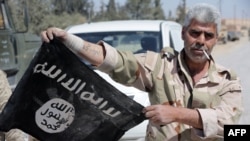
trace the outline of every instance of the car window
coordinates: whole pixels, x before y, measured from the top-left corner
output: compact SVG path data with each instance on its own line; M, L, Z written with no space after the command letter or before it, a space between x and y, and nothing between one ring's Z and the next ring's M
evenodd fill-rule
M119 50L127 51L128 50L133 52L134 53L139 53L147 50L160 51L161 43L162 43L161 40L160 33L158 32L145 32L137 31L139 32L132 31L134 32L103 32L85 33L81 33L75 34L83 39L91 42L96 43L101 40L102 40Z

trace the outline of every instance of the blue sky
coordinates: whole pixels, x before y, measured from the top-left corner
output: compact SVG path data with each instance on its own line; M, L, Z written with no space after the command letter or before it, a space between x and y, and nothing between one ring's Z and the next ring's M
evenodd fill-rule
M221 9L221 12L222 18L242 18L246 19L246 18L250 19L250 0L186 0L187 7L189 7L195 4L196 3L209 3L214 5L219 9ZM162 6L165 12L166 16L167 16L169 11L171 10L173 15L174 14L177 7L182 1L183 0L161 0ZM96 1L96 0L92 2L94 2L97 9L98 9L101 2L103 2L107 4L109 0L100 0ZM126 1L127 0L114 0L121 5L123 5Z

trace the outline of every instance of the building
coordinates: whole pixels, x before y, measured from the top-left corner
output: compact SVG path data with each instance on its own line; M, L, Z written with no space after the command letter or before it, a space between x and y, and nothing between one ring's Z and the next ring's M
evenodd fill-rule
M227 30L239 30L237 31L244 29L242 30L246 29L249 29L250 27L250 19L222 19L222 26L227 28Z

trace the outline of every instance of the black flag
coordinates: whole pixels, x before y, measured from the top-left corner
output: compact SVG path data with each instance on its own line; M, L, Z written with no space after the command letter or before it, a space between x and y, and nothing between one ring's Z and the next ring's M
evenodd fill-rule
M22 77L0 116L0 131L8 131L14 128L18 128L42 141L115 141L120 139L126 131L146 120L142 112L143 106L134 101L118 90L107 82L86 65L75 55L59 41L55 39L49 43L43 43L36 55L31 62L28 68Z

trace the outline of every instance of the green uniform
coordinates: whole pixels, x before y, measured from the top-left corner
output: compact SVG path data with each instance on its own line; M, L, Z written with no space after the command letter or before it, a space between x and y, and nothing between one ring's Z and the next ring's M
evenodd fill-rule
M177 53L170 49L165 48L169 51L164 51L158 54L148 51L147 53L134 55L130 52L122 52L117 50L105 43L101 42L106 51L106 56L103 64L98 69L107 73L115 80L123 84L130 85L148 92L151 104L168 104L177 107L186 107L198 110L199 113L202 119L203 130L197 129L187 125L175 122L161 127L152 125L150 122L147 129L146 141L179 141L202 140L223 140L223 124L233 124L237 123L243 110L242 103L242 91L239 78L231 71L215 63L212 58L210 62L210 66L208 71L204 77L194 85L183 59L183 55L184 51Z

